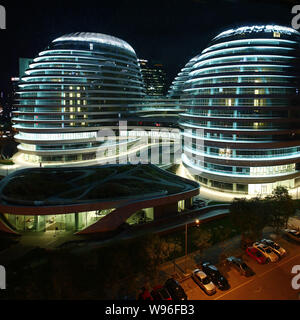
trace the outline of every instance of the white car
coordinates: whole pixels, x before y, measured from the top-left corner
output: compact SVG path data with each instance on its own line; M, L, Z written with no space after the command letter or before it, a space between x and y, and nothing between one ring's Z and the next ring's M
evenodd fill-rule
M203 289L207 295L212 295L216 293L216 287L211 280L204 272L199 269L195 269L192 274L192 277L195 282L199 285L199 287Z
M271 240L267 239L263 239L259 242L270 247L275 253L281 257L282 257L286 254L286 250L277 243Z
M275 252L268 246L264 244L257 242L256 241L253 245L253 247L255 247L257 249L266 257L267 261L275 262L278 261L279 258Z
M298 242L300 242L300 232L299 230L287 229L286 228L285 232L288 237Z

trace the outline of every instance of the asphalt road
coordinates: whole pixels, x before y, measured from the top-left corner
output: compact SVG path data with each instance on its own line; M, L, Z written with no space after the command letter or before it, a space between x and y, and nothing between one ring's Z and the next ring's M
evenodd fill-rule
M277 262L264 265L259 264L246 255L242 255L244 260L255 272L257 274L250 278L246 278L238 274L234 269L224 268L219 269L228 280L231 286L229 290L223 292L218 289L216 294L210 297L205 294L196 284L191 278L184 281L182 285L186 292L189 300L300 300L300 290L293 289L291 282L294 276L291 272L293 265L300 265L300 245L283 239L275 240L282 245L287 251L287 255Z

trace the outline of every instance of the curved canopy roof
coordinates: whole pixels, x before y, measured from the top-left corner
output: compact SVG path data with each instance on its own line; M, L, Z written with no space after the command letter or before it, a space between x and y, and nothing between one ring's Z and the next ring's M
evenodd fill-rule
M72 33L64 35L52 41L52 42L67 41L80 41L93 42L106 44L119 47L128 50L133 53L135 54L135 52L133 48L126 42L125 41L118 38L112 36L99 33L81 32L75 32L77 33Z

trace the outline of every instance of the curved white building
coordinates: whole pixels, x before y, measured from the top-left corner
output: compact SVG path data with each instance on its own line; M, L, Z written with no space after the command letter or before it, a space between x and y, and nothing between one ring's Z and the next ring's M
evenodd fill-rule
M228 30L216 36L205 50L198 57L192 59L188 76L183 85L179 82L177 86L182 87L180 94L186 112L180 115L180 124L184 135L192 136L192 142L184 147L182 158L184 164L202 184L210 188L231 193L256 194L269 194L278 185L294 188L300 184L299 164L300 160L300 101L299 97L300 69L300 33L290 28L272 25L239 27ZM203 148L198 148L198 143Z
M138 125L135 116L130 123L130 113L135 114L134 104L141 103L145 95L140 69L135 52L131 46L123 40L107 35L95 33L72 33L56 39L43 51L36 57L24 76L20 81L17 102L18 111L16 111L13 120L19 133L15 136L16 141L20 142L19 149L23 154L26 161L35 162L69 162L95 159L97 151L101 143L97 137L98 130L105 128L116 130L119 126L119 121L128 120L128 125Z

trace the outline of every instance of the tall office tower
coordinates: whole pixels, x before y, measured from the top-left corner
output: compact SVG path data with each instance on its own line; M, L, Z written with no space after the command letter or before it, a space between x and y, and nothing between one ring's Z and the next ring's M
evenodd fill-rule
M134 49L123 40L107 35L95 33L71 33L56 39L34 59L20 81L16 105L18 109L14 116L15 127L19 132L15 138L21 144L17 147L22 152L24 160L31 162L70 162L96 159L97 152L102 145L111 143L107 141L100 141L97 135L99 130L104 128L114 130L118 136L119 121L127 120L133 104L140 101L145 95L140 69ZM123 143L131 143L131 138ZM116 147L115 142L111 142L112 147Z
M184 113L180 115L180 125L183 131L182 135L192 137L191 143L184 146L183 163L204 186L224 192L257 195L270 194L278 184L292 189L300 184L300 101L299 97L300 63L300 33L291 28L272 25L262 25L260 26L248 26L228 30L216 36L205 50L192 61L192 67L182 89L181 97L186 100Z
M146 92L148 96L153 96L160 97L165 96L167 92L166 79L166 73L164 69L162 64L158 63L152 63L147 60L142 59L138 59L141 68L143 79L145 84Z

